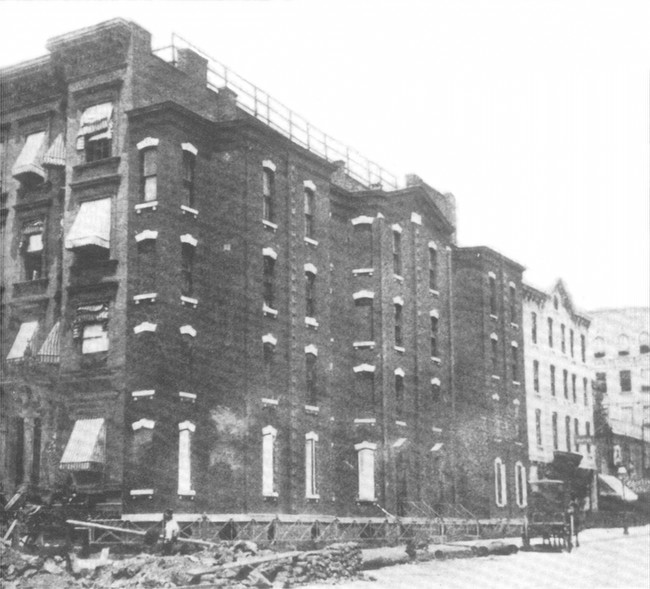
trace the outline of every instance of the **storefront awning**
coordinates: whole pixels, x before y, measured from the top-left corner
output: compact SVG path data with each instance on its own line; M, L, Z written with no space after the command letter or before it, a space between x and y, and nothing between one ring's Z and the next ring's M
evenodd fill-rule
M12 169L12 176L21 182L27 179L31 176L37 176L44 180L46 175L42 166L42 160L45 141L45 132L39 132L28 135L24 145Z
M638 495L631 489L625 485L621 480L612 475L598 474L599 490L599 495L619 498L626 502L632 502L638 500Z
M38 321L30 321L22 323L7 357L7 360L18 360L24 358L27 350L32 344L32 340L38 327Z
M61 470L84 471L94 471L101 470L105 462L105 421L102 417L93 419L82 419L76 421L60 462Z
M82 202L76 217L65 241L65 248L72 249L93 246L108 249L110 245L111 213L111 198L104 198L104 199Z

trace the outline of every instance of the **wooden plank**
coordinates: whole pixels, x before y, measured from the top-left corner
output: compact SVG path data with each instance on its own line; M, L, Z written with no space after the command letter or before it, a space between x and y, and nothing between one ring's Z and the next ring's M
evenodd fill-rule
M217 572L223 570L241 568L248 566L256 566L263 563L292 558L304 553L300 551L293 551L295 552L278 553L259 557L255 557L231 562L213 567L202 569L191 569L187 571L187 573L196 577Z

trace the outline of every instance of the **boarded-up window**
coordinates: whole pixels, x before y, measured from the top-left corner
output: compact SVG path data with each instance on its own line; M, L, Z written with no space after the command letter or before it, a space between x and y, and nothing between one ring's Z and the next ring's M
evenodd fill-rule
M497 506L504 506L507 504L506 467L501 459L497 458L494 462L495 492L495 499Z
M317 434L313 432L309 432L305 438L305 490L307 498L318 498L317 473L317 446L319 438Z
M263 429L262 458L262 492L264 496L278 496L275 487L275 446L277 434L277 430L271 426L268 426Z
M195 425L187 420L179 424L178 470L178 495L194 495L192 484L192 437L195 430Z
M358 456L358 484L359 490L358 499L361 501L375 501L375 458L376 444L368 442L363 442L355 446Z
M524 508L527 504L527 484L526 469L521 462L517 462L515 466L515 475L516 497L517 506Z

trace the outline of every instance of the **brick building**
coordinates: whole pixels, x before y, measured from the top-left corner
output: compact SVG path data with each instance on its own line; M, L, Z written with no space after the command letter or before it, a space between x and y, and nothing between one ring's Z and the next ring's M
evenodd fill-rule
M528 445L531 464L530 480L567 478L578 495L586 500L589 507L596 508L596 445L594 439L594 403L592 387L593 371L588 350L590 318L577 309L563 281L559 279L550 291L542 291L526 284L523 288L524 302L523 308L524 350L526 378ZM574 462L577 466L569 471L560 464L561 460Z
M522 309L522 266L487 247L464 247L453 250L453 316L455 415L456 452L455 465L459 501L474 512L499 517L520 517L527 502L527 471L525 374L523 360Z
M513 384L511 347L502 347L503 381L483 380L491 342L486 338L481 362L461 351L454 362L454 336L463 348L475 299L463 297L452 311L452 288L469 292L469 282L495 271L506 298L508 281L515 281L519 317L522 268L486 248L455 248L455 202L411 175L402 189L383 170L304 125L265 95L265 113L245 82L230 72L227 88L217 76L218 67L193 49L174 47L171 60L151 50L150 34L133 23L118 19L49 40L49 56L2 70L3 268L2 315L2 479L7 492L25 483L47 488L69 483L128 514L158 514L166 506L186 514L303 514L382 516L382 510L402 516L459 502L474 506L480 515L516 513L525 500L525 449L523 375ZM453 426L472 416L483 423L489 444L478 462L457 443L473 425ZM521 331L503 318L495 320L481 307L484 324L521 348ZM459 416L455 416L455 380L459 380ZM477 415L476 406L490 412L488 417Z

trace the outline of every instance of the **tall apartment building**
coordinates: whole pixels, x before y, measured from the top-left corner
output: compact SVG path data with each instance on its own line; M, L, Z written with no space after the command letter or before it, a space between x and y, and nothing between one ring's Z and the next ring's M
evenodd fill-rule
M6 493L25 483L43 487L71 484L81 491L116 504L122 513L154 514L169 506L182 513L294 513L371 516L411 513L414 505L454 503L473 492L469 486L461 494L456 480L451 293L456 218L453 196L438 193L414 175L398 190L381 169L340 149L331 139L297 123L268 99L259 100L240 80L239 93L215 81L216 67L193 49L175 47L171 62L151 50L150 33L130 22L119 19L49 40L47 56L2 70L2 251L3 259L0 466ZM472 476L485 479L496 473L504 490L477 503L485 516L493 499L503 507L516 464L503 447L509 478L486 456ZM515 412L514 393L503 394L504 411Z
M523 310L524 352L526 379L528 448L531 465L530 480L564 478L570 482L574 493L586 500L589 507L596 507L596 453L594 417L594 403L592 387L593 372L589 350L589 336L590 318L577 309L563 281L559 280L547 293L526 284L523 288L524 300Z
M594 318L590 329L592 360L595 367L596 390L601 399L604 416L602 431L598 432L601 448L599 469L604 473L616 475L621 466L625 467L627 475L635 479L650 479L650 309L646 308L599 309L589 313Z
M461 503L477 513L488 513L494 517L521 517L527 504L528 463L526 439L526 384L523 360L522 305L522 266L488 247L455 248L452 255L453 272L453 308L454 402L457 492Z

